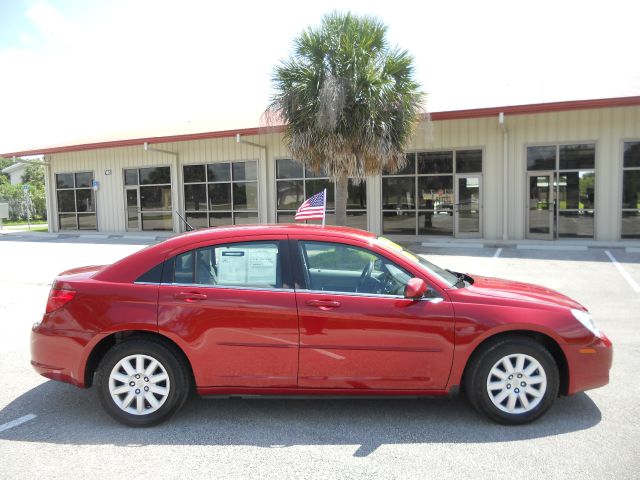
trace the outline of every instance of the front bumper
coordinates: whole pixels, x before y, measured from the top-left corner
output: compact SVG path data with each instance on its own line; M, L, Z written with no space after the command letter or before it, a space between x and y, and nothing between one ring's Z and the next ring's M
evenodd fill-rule
M569 345L565 345L565 352L567 359L569 370L569 376L568 395L603 386L609 383L609 373L612 365L613 355L613 349L611 341L602 332L600 337L595 337L591 344L581 346Z

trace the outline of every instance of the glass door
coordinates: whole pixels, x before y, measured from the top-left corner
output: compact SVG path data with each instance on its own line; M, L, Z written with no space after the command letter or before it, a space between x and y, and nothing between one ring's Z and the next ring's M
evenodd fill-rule
M456 202L454 210L455 237L482 237L481 220L482 197L481 189L482 179L481 175L458 175L456 178Z
M125 192L126 194L126 204L127 226L127 231L141 231L141 220L140 216L141 214L139 193L139 189L136 187L134 188L126 188Z
M527 232L527 238L551 240L554 238L554 213L555 207L554 184L554 172L530 172L527 177L528 199Z

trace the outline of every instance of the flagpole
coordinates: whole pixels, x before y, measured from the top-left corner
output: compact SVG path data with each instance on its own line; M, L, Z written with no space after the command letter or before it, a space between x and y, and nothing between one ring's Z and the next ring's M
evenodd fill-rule
M323 209L323 214L322 227L326 226L325 225L326 211L326 198L327 200L326 188L324 189L323 198L323 204L324 202Z

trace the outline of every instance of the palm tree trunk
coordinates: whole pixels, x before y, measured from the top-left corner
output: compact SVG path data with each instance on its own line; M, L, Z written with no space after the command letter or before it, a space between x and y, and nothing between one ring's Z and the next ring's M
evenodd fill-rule
M348 195L348 177L345 176L335 179L335 184L336 188L335 192L335 205L336 225L341 226L346 226L346 210Z

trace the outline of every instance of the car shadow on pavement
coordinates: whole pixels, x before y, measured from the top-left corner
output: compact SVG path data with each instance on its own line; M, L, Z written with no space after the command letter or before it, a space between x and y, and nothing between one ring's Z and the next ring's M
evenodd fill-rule
M495 424L475 412L463 397L423 399L202 399L196 396L189 399L184 408L168 421L156 427L141 429L126 427L112 420L103 410L98 401L95 389L83 390L53 381L47 381L20 396L0 411L0 425L31 413L38 415L34 420L0 433L1 440L61 444L88 444L133 447L151 445L241 445L271 448L305 445L342 445L355 447L354 457L365 457L384 444L445 443L480 443L513 441L551 436L588 429L600 423L601 411L585 393L559 399L544 417L530 424L516 427Z

